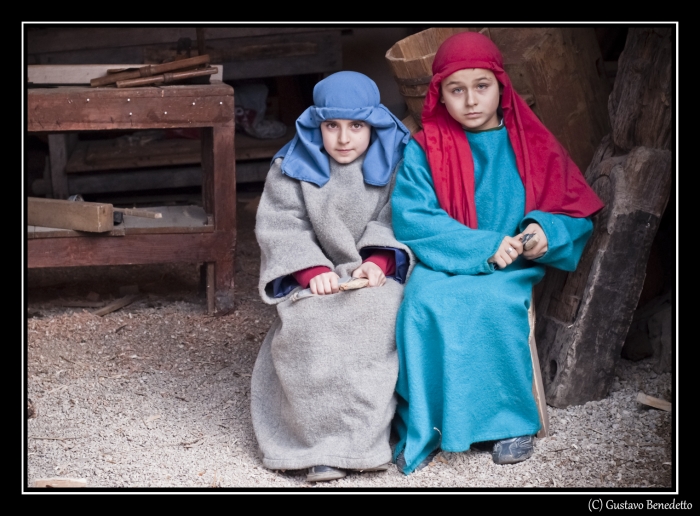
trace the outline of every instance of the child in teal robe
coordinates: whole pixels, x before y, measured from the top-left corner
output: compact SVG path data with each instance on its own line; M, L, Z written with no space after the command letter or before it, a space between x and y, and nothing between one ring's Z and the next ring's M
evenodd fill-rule
M440 449L452 452L467 451L473 443L493 442L493 458L497 464L516 463L531 456L533 437L541 427L532 389L532 365L528 342L530 330L528 316L533 286L543 278L547 266L574 271L593 228L590 216L603 206L565 151L516 93L502 67L500 52L487 37L469 31L448 38L437 52L422 118L423 130L407 145L392 196L393 228L398 240L410 246L418 261L408 282L397 319L397 347L399 355L398 402L394 426L399 438L393 454L400 472L408 474L425 464ZM535 232L540 243L527 252L522 245L523 234Z

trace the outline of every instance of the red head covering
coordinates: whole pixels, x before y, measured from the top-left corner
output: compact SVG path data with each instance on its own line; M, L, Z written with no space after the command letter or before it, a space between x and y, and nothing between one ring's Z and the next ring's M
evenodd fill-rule
M477 32L462 32L447 38L438 49L432 66L433 76L427 92L422 114L423 130L413 135L426 153L440 206L452 217L471 228L478 227L474 198L474 166L470 147L460 123L452 118L443 104L439 102L441 81L460 69L479 68L491 70L503 88L501 103L506 128L515 154L517 167L525 188L526 196L526 213L535 210L578 217L586 217L601 209L604 205L587 183L585 179L566 151L551 132L544 126L522 98L515 92L503 67L503 61L499 48L487 37Z

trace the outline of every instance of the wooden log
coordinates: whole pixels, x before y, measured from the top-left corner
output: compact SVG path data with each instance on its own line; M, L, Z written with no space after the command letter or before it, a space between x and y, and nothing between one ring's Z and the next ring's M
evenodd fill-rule
M576 270L570 273L556 270L548 271L538 297L537 340L548 404L559 408L601 399L607 395L612 384L615 366L618 360L641 293L649 251L670 194L672 157L669 151L636 147L629 155L614 157L612 139L607 135L587 173L587 178L607 206L594 217L595 228Z
M633 27L629 29L625 47L618 61L617 79L609 99L609 108L612 121L612 134L615 145L621 149L628 151L637 146L643 146L661 149L670 149L673 131L672 120L673 90L672 92L675 44L675 27L649 27L641 28Z
M669 200L672 182L672 154L666 147L665 102L651 104L657 112L645 114L649 128L632 130L639 116L638 101L647 95L644 85L670 84L672 68L664 66L652 67L654 51L646 45L653 43L662 54L667 43L655 33L646 37L635 32L647 29L630 29L625 49L620 57L615 86L619 101L610 101L611 127L627 127L619 144L612 133L603 138L585 175L587 180L605 203L605 208L594 216L594 230L576 270L570 273L551 269L537 288L537 342L548 403L558 408L606 397L613 382L613 376L642 291L648 257L662 216ZM636 75L641 70L664 76L640 82ZM625 93L628 83L636 86L634 95ZM620 143L632 149L626 154L620 154ZM641 146L640 142L652 143L657 148ZM619 120L621 116L632 120Z
M27 224L37 226L93 232L105 232L113 230L113 209L111 204L87 202L79 202L55 199L47 199L30 196L27 200Z

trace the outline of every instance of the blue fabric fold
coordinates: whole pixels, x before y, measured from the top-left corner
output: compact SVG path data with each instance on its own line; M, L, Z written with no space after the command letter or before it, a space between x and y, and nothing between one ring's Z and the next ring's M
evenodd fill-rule
M313 95L314 105L306 109L296 121L296 135L273 156L272 161L283 156L282 172L289 177L313 183L321 187L327 183L330 178L329 156L324 150L320 125L324 120L335 119L357 120L364 121L372 127L372 135L363 165L363 174L365 183L376 186L383 186L389 183L393 170L403 156L403 150L410 137L410 132L399 119L381 103L379 91L375 83L368 77L358 72L342 71L331 75L315 85Z
M272 297L276 298L280 298L285 296L291 292L292 290L300 285L292 275L280 276L282 277L277 278L271 282L272 286L273 295Z

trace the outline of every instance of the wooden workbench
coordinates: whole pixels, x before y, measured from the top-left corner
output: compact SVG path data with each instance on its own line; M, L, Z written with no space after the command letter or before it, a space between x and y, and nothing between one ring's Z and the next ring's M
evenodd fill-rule
M204 85L179 85L120 89L112 87L96 88L73 86L53 88L32 88L27 90L27 128L28 132L63 133L78 131L163 129L195 127L202 128L202 192L205 223L195 217L191 226L181 223L143 228L138 231L113 232L109 235L78 233L71 235L47 231L35 231L27 241L27 264L29 268L104 265L144 264L174 262L206 263L208 308L210 312L227 310L233 307L234 263L236 236L236 191L234 137L234 91L232 87L217 81Z

